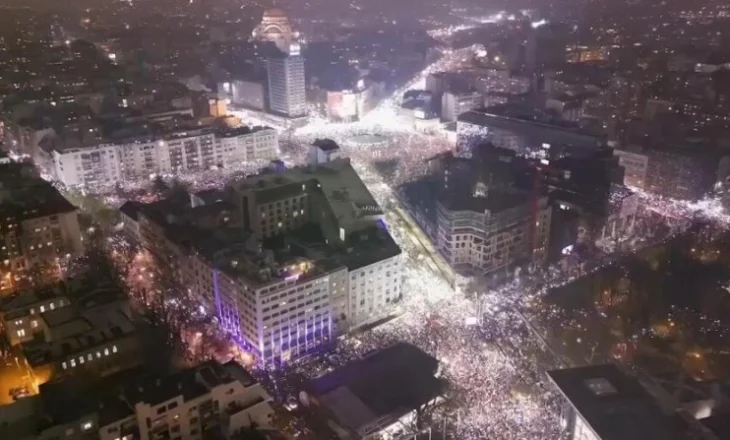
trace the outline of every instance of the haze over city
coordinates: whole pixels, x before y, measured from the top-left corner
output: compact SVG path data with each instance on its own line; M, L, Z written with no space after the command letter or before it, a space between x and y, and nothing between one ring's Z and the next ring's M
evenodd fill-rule
M721 440L730 438L730 215L730 5L717 1L426 1L65 0L0 1L0 439L199 440L211 439L524 440Z

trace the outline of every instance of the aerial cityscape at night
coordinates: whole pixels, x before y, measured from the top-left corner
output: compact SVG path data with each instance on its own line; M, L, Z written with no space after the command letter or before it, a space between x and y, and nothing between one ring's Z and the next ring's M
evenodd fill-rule
M0 0L0 440L730 440L730 4L716 0L518 1L350 0Z

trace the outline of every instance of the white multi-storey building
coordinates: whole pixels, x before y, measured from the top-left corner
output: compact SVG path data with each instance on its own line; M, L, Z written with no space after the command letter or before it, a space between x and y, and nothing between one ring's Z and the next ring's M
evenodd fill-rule
M216 133L215 144L216 155L221 158L221 162L224 167L248 161L263 160L271 160L277 158L279 154L278 135L276 130L268 128L250 130L246 128Z
M383 318L382 310L389 310L393 304L397 303L402 296L402 278L401 255L398 254L365 266L354 268L349 271L348 290L349 294L348 315L353 326L358 327L378 320Z
M122 164L118 146L111 144L101 144L85 147L79 147L68 149L50 150L52 171L56 178L68 186L85 186L92 187L112 184L122 179Z
M31 165L12 162L0 165L0 274L0 291L9 292L23 287L33 274L37 281L46 282L60 275L55 269L61 263L72 257L82 254L84 250L76 208L63 197L56 188L38 176Z
M237 185L229 195L232 199L206 205L170 207L168 200L142 206L137 213L125 213L126 222L138 222L140 237L145 245L168 264L187 288L210 310L215 310L222 327L240 341L265 364L289 361L306 355L331 341L336 335L387 317L394 312L394 306L402 297L401 251L380 221L383 213L346 159L335 159L329 162L254 177ZM279 237L285 245L275 248L262 248L261 241ZM127 203L125 211L136 208Z
M95 187L113 184L125 179L148 178L153 175L189 171L205 170L216 167L231 167L247 161L274 159L278 154L278 136L275 130L265 127L243 128L221 131L206 128L129 138L73 148L65 148L62 142L48 143L47 150L48 157L41 161L58 180L69 186Z

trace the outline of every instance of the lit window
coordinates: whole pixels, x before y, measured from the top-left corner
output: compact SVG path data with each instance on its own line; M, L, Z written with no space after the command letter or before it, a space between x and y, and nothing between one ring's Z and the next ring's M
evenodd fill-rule
M50 309L53 310L55 309L55 303L50 303Z
M38 326L38 322L36 320L32 320L34 321L31 321L31 327L33 328L37 328Z
M110 349L106 348L104 350L104 355L107 356L109 355L109 350Z
M82 428L83 430L87 431L91 429L93 425L91 421L88 421L83 423Z
M25 335L25 330L23 329L19 329L21 330L17 330L17 333L18 337L24 337Z
M84 357L82 356L80 356L79 359L79 364L83 364L85 361Z
M101 354L98 350L96 353L96 357L99 358L101 357Z
M75 367L76 365L75 359L71 359L70 362L71 367Z
M87 357L88 362L89 361L92 361L93 360L93 356L90 352Z
M63 369L67 369L67 364L66 362L62 362L62 367Z
M112 350L113 353L117 353L118 350L117 349L116 345L113 345Z

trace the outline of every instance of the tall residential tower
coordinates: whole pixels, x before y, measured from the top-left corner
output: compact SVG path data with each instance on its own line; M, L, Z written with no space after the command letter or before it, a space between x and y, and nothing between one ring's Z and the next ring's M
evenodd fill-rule
M289 54L269 58L267 63L268 71L269 107L272 112L293 118L304 116L307 112L305 86L304 59L297 44L292 47Z

